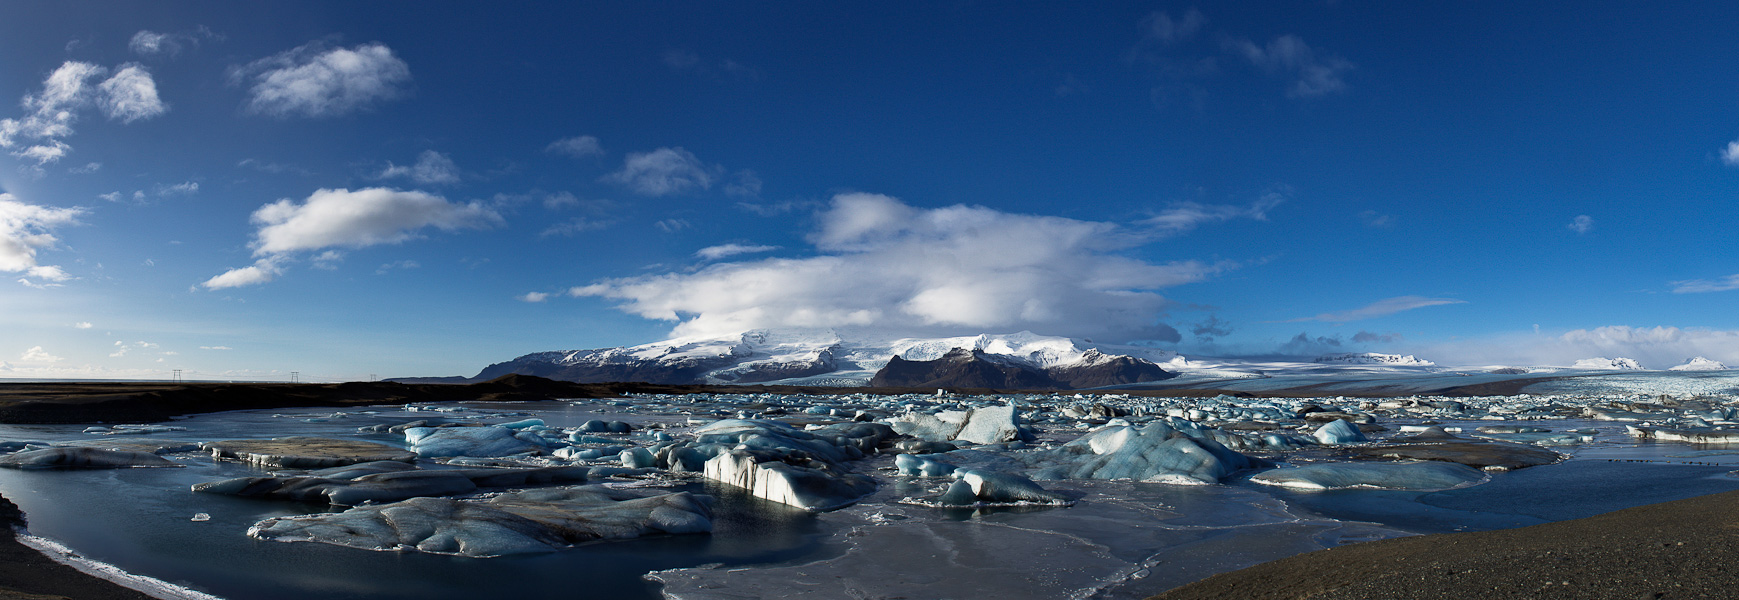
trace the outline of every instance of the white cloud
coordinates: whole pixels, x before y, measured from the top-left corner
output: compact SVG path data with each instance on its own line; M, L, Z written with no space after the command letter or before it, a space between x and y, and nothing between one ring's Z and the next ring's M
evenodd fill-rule
M655 227L666 233L673 233L692 228L692 224L688 221L683 219L664 219L654 223Z
M201 284L209 290L265 283L281 275L291 253L342 247L354 248L402 242L416 237L419 230L432 227L446 231L487 228L504 223L499 213L477 202L458 204L422 191L403 191L385 188L366 188L353 191L346 189L319 189L301 203L285 198L257 209L251 219L259 228L251 245L258 260L251 266L232 269ZM343 256L329 250L313 258L317 268L327 268Z
M1204 223L1220 222L1240 218L1246 218L1261 221L1267 220L1267 212L1285 201L1285 196L1278 192L1269 192L1246 207L1229 205L1207 205L1191 202L1182 202L1174 204L1157 214L1140 222L1163 234L1177 234L1189 231Z
M621 310L647 318L679 322L672 335L731 332L760 327L871 327L894 332L970 332L1020 330L1129 339L1157 332L1156 320L1170 303L1155 290L1202 279L1232 265L1184 261L1156 264L1118 254L1156 238L1117 224L1007 213L988 208L962 205L935 209L914 208L888 196L841 193L819 217L819 228L809 238L821 255L802 259L770 258L756 261L713 264L698 271L606 280L570 289L569 294L622 300Z
M71 325L76 329L81 329L81 330L93 328L93 324L89 322L78 322Z
M328 250L318 255L314 256L312 260L315 268L326 270L335 270L344 257L344 253L334 250Z
M179 195L191 195L197 193L199 189L199 183L190 181L178 184L163 186L159 186L156 191L156 195L160 197Z
M233 348L225 346L200 346L199 348L203 350L214 351L224 351L233 350Z
M147 70L137 65L129 65L124 67L113 76L99 85L99 106L109 118L128 123L161 115L168 110L168 106L159 99L155 82Z
M1147 38L1169 45L1189 39L1198 31L1205 22L1205 16L1194 7L1175 20L1162 10L1151 13L1140 22L1140 26Z
M777 250L778 246L758 245L744 245L732 243L704 248L696 252L695 256L704 260L713 261L732 256L754 253L759 253Z
M51 232L59 226L76 224L78 216L86 212L80 208L56 208L36 206L22 202L10 193L0 193L0 272L23 273L30 277L55 281L62 281L71 278L57 266L40 265L37 260L38 251L55 245L59 241Z
M526 303L539 303L544 302L552 295L548 293L538 292L529 292L515 298Z
M1721 155L1724 162L1731 166L1739 166L1739 141L1734 141L1728 143Z
M428 227L449 231L486 228L504 223L499 214L477 202L458 204L425 192L377 188L366 188L353 191L346 189L319 189L300 204L288 198L263 206L253 213L252 221L260 226L253 245L256 255L280 253L336 247L354 248L403 242L416 236L415 231Z
M172 55L179 52L180 47L176 40L169 34L154 32L147 30L141 30L132 37L129 43L129 50L136 54L147 55L168 54Z
M610 226L613 222L584 218L574 218L563 222L552 225L541 232L540 236L545 237L558 235L565 236L570 236L580 233L604 229Z
M1735 274L1711 280L1703 279L1677 281L1669 282L1673 287L1672 292L1681 294L1686 293L1701 293L1729 291L1739 289L1739 274Z
M1317 321L1335 323L1342 323L1382 317L1410 310L1433 306L1465 303L1465 301L1447 298L1431 298L1419 296L1403 296L1379 300L1361 308L1343 311L1319 314L1313 317L1294 319L1285 322Z
M752 198L759 196L763 186L763 182L753 170L742 170L737 173L736 181L725 185L725 193L729 196Z
M599 139L593 136L586 135L559 139L549 144L546 148L546 152L563 154L579 158L602 156L606 152L602 149Z
M376 176L380 179L407 177L421 184L450 184L460 181L459 170L449 156L432 150L422 152L414 166L407 167L395 165L389 162L387 168Z
M383 274L395 269L411 269L420 268L420 263L414 260L403 260L382 264L376 271L377 276Z
M273 256L260 259L250 266L231 269L200 284L210 290L230 288L261 284L269 282L282 273L283 258Z
M1286 94L1290 97L1316 97L1344 91L1347 87L1343 76L1354 67L1352 63L1336 56L1321 54L1307 45L1298 35L1284 35L1274 39L1264 46L1247 39L1228 39L1224 43L1226 49L1242 56L1258 67L1273 72L1281 72L1296 78Z
M316 41L231 70L231 80L236 83L249 82L247 109L252 112L282 118L300 116L317 118L347 114L407 95L411 77L408 65L383 44L371 43L349 48L328 49L320 42Z
M1570 230L1580 234L1585 234L1592 230L1594 226L1594 220L1589 215L1579 215L1572 220L1566 227Z
M117 191L99 195L98 198L111 202L119 202L121 199L121 193Z
M42 346L34 346L25 351L19 359L20 363L52 363L64 360L62 357L55 356L45 351Z
M27 113L19 119L0 119L0 148L13 149L11 155L34 162L38 166L57 161L72 150L63 140L73 134L73 124L84 109L96 106L111 118L126 123L157 116L168 110L158 97L154 81L148 71L138 65L124 65L112 78L96 83L109 69L90 63L67 61L44 79L42 91L25 95L20 103Z
M73 167L68 169L68 173L79 174L87 174L94 173L100 170L103 164L99 162L91 162L81 167Z
M690 152L680 147L666 147L649 152L628 154L621 170L605 176L602 180L622 185L636 193L647 196L662 196L711 189L721 168L708 166Z

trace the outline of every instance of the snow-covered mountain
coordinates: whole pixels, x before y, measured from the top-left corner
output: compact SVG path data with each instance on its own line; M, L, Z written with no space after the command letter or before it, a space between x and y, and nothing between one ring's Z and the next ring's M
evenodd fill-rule
M1687 359L1687 363L1672 367L1668 370L1675 371L1710 371L1727 370L1728 366L1723 363L1700 356Z
M1314 360L1315 363L1330 364L1363 365L1407 366L1416 366L1423 367L1436 366L1433 362L1416 358L1412 355L1403 355L1372 353L1343 353L1320 356Z
M833 329L756 330L724 336L676 338L637 346L532 353L484 368L473 380L486 380L513 372L578 382L631 381L678 384L697 383L728 384L769 383L804 385L863 386L895 356L907 361L934 361L959 348L995 365L1060 375L1059 381L1094 381L1091 371L1129 367L1125 358L1173 369L1189 364L1175 352L1146 347L1094 343L1083 339L1039 335L1028 332L942 338L890 338L858 333L844 335Z
M1636 359L1622 357L1616 358L1597 357L1578 360L1572 367L1573 369L1586 370L1645 370Z

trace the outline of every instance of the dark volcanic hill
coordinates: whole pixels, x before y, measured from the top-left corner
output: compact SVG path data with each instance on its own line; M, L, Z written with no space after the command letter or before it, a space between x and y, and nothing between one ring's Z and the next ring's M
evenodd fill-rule
M989 355L981 351L956 348L938 359L927 361L913 361L895 357L869 381L871 386L882 387L1037 389L1078 389L1164 380L1177 376L1151 362L1126 356L1109 356L1090 350L1079 362L1042 369Z

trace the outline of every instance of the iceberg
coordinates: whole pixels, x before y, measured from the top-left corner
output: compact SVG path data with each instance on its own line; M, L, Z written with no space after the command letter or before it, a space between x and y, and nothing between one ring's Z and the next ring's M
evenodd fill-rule
M520 454L541 452L544 447L540 444L525 440L515 430L501 427L418 427L404 430L407 447L419 457L427 458L448 457L499 457Z
M1081 437L1057 449L1032 453L1021 457L1040 470L1034 476L1038 479L1127 479L1162 483L1207 484L1217 483L1234 472L1263 465L1262 461L1241 454L1212 439L1192 437L1162 421L1144 427L1122 426L1107 427Z
M149 452L114 450L86 447L55 447L36 450L28 450L0 457L0 467L23 469L104 469L142 467L177 467L182 466Z
M708 533L712 527L709 497L682 492L645 497L597 486L509 492L482 500L460 500L445 498L415 498L393 503L353 508L340 512L265 519L249 528L248 536L269 541L307 541L381 551L412 551L473 557L490 557L557 550L588 541L626 539L655 534Z
M1295 468L1270 470L1252 476L1251 480L1260 483L1298 489L1321 490L1360 487L1418 491L1447 489L1466 486L1483 481L1486 476L1482 471L1460 464L1436 461L1395 463L1335 463L1313 464Z
M1343 419L1336 419L1320 427L1313 435L1318 442L1325 445L1335 445L1362 442L1368 440L1357 426Z
M379 461L411 462L417 456L403 449L373 442L313 437L292 436L265 440L234 440L202 443L198 446L216 458L234 459L266 467L295 468L300 469L323 468Z

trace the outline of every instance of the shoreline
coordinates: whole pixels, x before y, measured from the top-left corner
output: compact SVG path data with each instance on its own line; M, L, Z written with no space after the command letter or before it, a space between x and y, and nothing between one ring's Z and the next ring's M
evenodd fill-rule
M1515 600L1536 598L1653 599L1725 598L1739 585L1739 566L1730 565L1729 558L1739 554L1739 490L1625 509L1589 517L1502 530L1422 535L1364 542L1301 554L1213 576L1156 595L1147 600L1188 600L1218 598L1243 598L1253 600L1456 600Z

